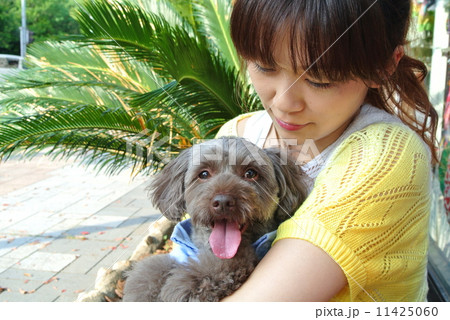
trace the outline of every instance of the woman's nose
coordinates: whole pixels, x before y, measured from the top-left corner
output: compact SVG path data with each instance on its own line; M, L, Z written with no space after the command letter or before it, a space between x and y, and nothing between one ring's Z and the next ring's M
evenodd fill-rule
M300 83L300 79L294 78L295 79L287 78L282 85L278 86L276 96L273 102L274 107L278 109L283 112L288 113L298 112L303 110L305 106L304 100Z

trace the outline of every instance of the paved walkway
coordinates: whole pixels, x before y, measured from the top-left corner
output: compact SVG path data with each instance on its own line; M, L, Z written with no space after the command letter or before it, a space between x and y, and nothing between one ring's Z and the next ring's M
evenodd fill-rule
M91 168L81 167L72 163L50 161L43 156L30 162L11 160L0 164L0 301L74 301L80 292L93 290L97 272L100 267L110 268L116 261L128 259L134 249L144 236L150 223L160 217L159 212L152 208L145 191L148 178L140 177L130 180L130 170L112 177L102 174L98 174Z

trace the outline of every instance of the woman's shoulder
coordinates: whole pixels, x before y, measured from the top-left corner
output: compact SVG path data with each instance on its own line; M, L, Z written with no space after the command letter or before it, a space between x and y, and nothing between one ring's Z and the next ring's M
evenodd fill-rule
M376 193L388 189L395 188L405 183L416 186L423 184L429 180L431 169L431 154L428 148L421 138L411 129L401 123L376 123L353 133L337 147L322 171L316 179L316 185L323 183L329 188L347 188L353 191L363 186L372 185L371 192Z
M364 160L365 163L372 162L386 161L391 162L395 161L397 162L419 156L431 163L431 154L428 147L419 135L410 128L402 123L389 123L382 122L372 124L353 133L344 140L336 149L333 158L336 160L344 155L349 155L356 156Z
M265 111L254 111L256 112L245 113L238 116L226 122L220 129L216 136L216 138L222 137L225 136L243 136L243 131L244 133L245 126L249 118L254 115L261 113Z

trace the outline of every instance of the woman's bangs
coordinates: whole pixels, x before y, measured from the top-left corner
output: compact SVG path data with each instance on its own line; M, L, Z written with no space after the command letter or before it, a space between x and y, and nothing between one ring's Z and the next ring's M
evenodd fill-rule
M364 71L362 58L354 48L360 47L362 39L361 31L356 23L349 29L351 22L345 23L345 21L352 21L341 14L339 18L335 11L313 9L311 5L291 16L291 20L287 21L287 26L290 37L289 46L291 61L293 67L295 71L307 72L311 76L318 80L339 81L344 81L359 77ZM320 1L314 3L319 6ZM316 12L321 12L320 16Z
M245 60L257 61L267 66L273 66L276 64L273 53L276 45L280 27L280 21L284 21L286 17L282 11L278 9L276 1L270 2L263 6L257 1L249 1L246 6L240 6L241 2L237 2L231 17L231 35L238 54Z
M317 80L338 81L344 81L352 79L358 75L351 70L353 70L352 62L357 62L353 59L351 50L342 42L340 43L331 36L326 34L319 37L311 32L297 31L297 33L292 35L289 48L292 67L296 73L305 73Z
M245 60L257 61L267 66L276 66L277 62L274 58L274 52L281 45L288 46L292 69L299 74L306 72L310 76L319 80L338 81L345 81L357 78L370 80L375 76L376 68L381 69L386 58L380 56L379 52L382 45L378 39L383 31L383 25L376 21L371 13L379 8L373 7L365 13L368 8L364 1L358 4L348 1L322 0L289 2L285 1L251 0L247 1L237 1L231 19L231 35L238 53ZM378 26L375 31L373 24Z

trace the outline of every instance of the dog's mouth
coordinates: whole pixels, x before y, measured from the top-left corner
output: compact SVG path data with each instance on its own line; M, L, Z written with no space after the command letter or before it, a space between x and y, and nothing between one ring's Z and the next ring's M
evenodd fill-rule
M241 236L247 227L246 224L241 225L234 221L229 221L225 219L214 221L213 229L209 239L210 246L213 252L218 258L223 259L230 259L234 257L239 247L241 240Z

